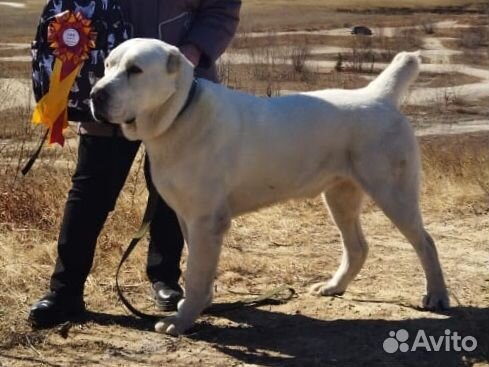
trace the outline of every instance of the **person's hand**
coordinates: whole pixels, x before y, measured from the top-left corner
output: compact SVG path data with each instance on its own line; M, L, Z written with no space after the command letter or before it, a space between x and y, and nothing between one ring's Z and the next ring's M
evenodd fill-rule
M201 56L201 52L198 47L192 44L185 44L180 47L180 50L191 63L195 66L199 64Z

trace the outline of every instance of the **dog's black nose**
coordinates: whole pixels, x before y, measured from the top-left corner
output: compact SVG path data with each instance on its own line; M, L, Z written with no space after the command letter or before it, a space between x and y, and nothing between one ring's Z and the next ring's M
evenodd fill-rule
M99 88L93 88L90 94L90 97L96 106L100 106L104 105L107 101L109 96L105 89Z
M93 116L96 121L102 122L106 121L105 113L107 106L109 96L105 89L99 88L93 88L90 94L91 101L92 106L91 110Z

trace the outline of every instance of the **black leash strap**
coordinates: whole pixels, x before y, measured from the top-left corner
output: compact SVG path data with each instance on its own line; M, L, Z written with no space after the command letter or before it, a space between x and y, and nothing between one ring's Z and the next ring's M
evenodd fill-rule
M40 142L38 147L31 157L29 159L21 171L21 173L25 176L30 170L39 156L41 151L44 144L47 139L49 133L49 129L47 129Z
M126 298L120 288L118 278L122 266L139 242L145 235L149 228L150 223L155 213L158 200L158 194L154 187L151 185L149 192L148 200L142 222L140 227L133 237L122 257L118 266L115 279L117 293L121 301L127 309L140 318L155 321L160 318L157 316L144 313L135 308Z
M257 307L265 305L276 305L285 303L290 300L296 296L296 292L292 287L286 286L281 286L270 290L257 297L253 297L237 301L231 303L213 304L204 311L204 313L209 314L217 314L228 311L240 308L249 307Z

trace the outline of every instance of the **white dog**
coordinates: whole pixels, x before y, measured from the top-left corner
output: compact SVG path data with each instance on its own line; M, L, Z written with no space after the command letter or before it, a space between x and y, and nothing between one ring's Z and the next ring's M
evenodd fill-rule
M317 295L342 294L364 264L368 251L359 220L362 199L365 193L370 195L414 247L426 274L427 292L422 304L429 309L448 308L449 300L434 241L424 229L419 206L420 159L416 140L410 124L398 109L402 97L419 72L419 53L400 53L380 75L365 88L354 90L324 90L275 98L262 98L229 89L205 80L193 81L193 66L176 48L157 40L132 39L115 48L107 59L106 74L92 90L93 112L99 118L120 125L125 136L130 140L142 139L149 156L154 182L159 192L177 213L189 250L185 289L186 297L175 316L166 318L156 324L156 330L174 335L182 333L193 325L197 317L212 300L213 283L224 234L229 228L233 217L289 198L312 197L322 193L342 236L344 249L341 265L331 280L313 285L310 292Z

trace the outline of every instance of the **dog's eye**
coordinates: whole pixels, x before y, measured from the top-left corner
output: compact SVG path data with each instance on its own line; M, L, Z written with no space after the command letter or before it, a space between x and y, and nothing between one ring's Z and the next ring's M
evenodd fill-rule
M141 68L135 65L131 65L133 66L128 67L126 71L128 75L129 76L142 73L143 72Z

